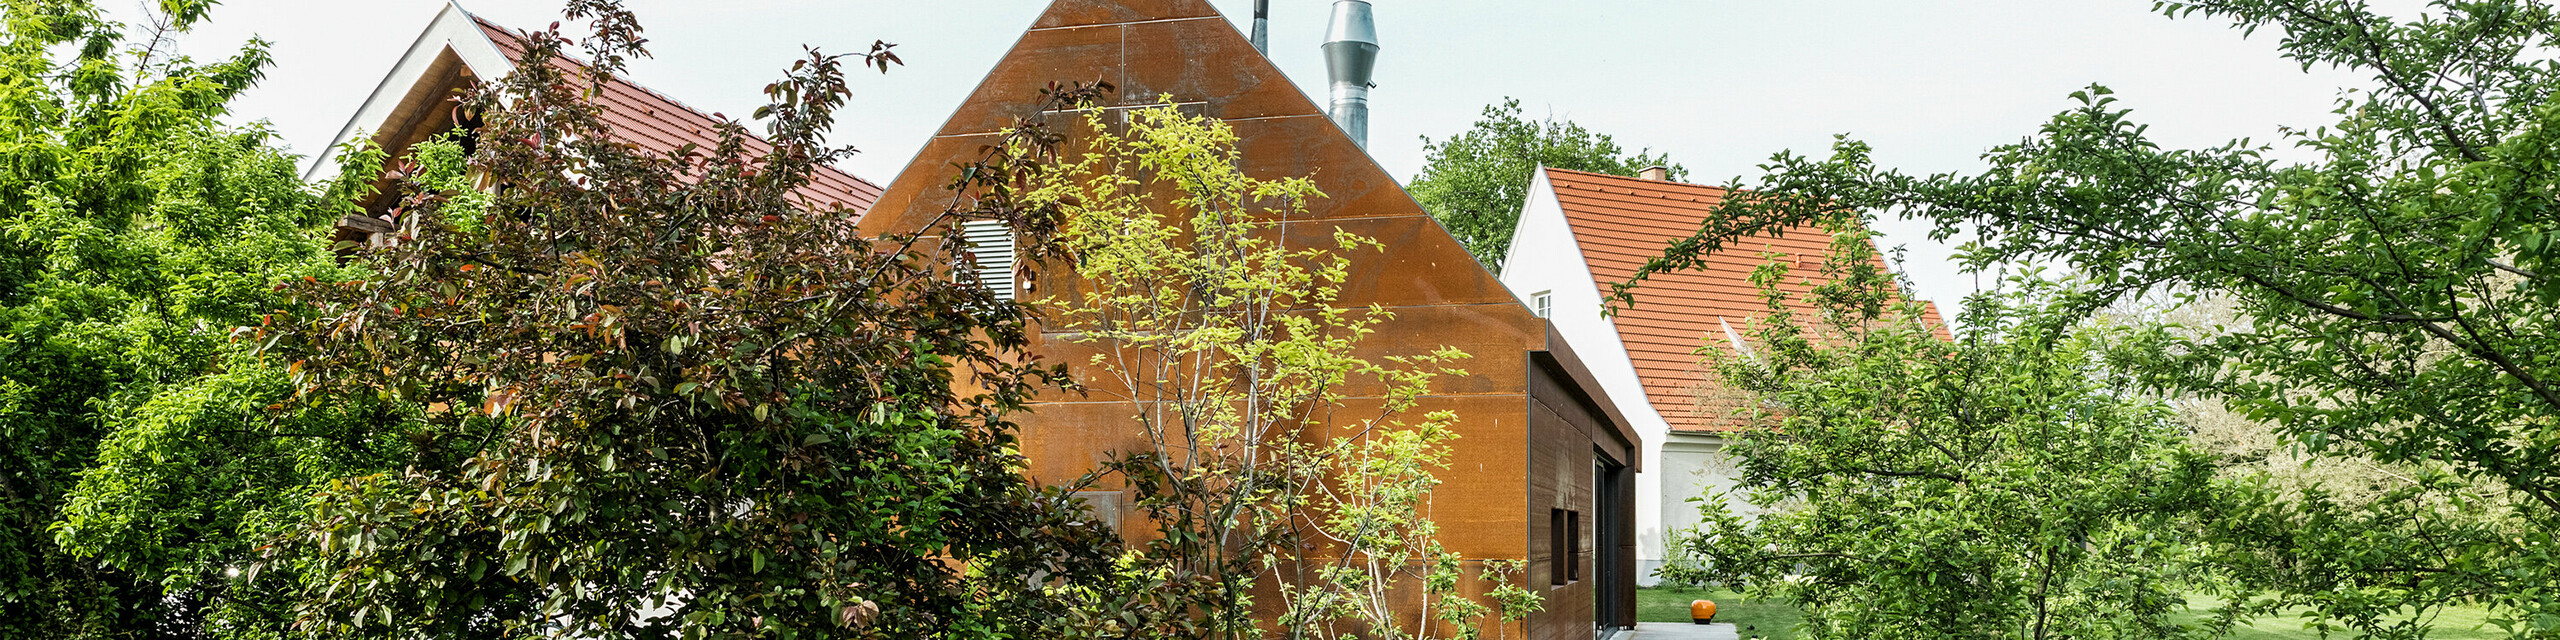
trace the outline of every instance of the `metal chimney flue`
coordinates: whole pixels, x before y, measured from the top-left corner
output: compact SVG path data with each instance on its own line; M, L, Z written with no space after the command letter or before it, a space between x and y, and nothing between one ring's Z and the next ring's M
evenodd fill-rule
M1256 0L1254 11L1250 41L1255 50L1268 57L1268 30L1269 0Z
M1376 34L1373 8L1368 0L1335 0L1327 40L1323 47L1331 82L1330 116L1362 149L1366 147L1369 115L1368 98L1379 46Z

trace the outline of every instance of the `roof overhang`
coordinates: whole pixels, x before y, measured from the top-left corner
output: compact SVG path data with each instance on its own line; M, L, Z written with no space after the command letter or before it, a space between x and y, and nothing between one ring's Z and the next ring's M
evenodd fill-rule
M342 129L321 149L316 151L303 176L307 182L332 178L340 171L340 148L360 135L378 135L381 131L405 129L405 125L442 102L453 78L466 70L473 77L495 79L512 72L515 64L492 42L473 17L457 3L447 3Z
M1616 403L1610 399L1603 387L1550 321L1545 324L1547 335L1546 350L1531 351L1532 361L1560 379L1573 382L1571 391L1581 400L1588 403L1609 422L1608 436L1622 450L1630 453L1624 461L1633 471L1642 472L1642 441Z

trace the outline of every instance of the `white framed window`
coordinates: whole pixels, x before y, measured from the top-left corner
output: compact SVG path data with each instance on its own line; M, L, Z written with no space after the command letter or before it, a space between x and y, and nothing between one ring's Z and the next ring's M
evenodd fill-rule
M959 229L962 238L975 258L975 271L979 281L1000 299L1013 300L1016 292L1015 271L1016 255L1014 237L1009 227L1002 221L963 221Z
M1553 307L1552 290L1548 291L1541 291L1530 295L1529 304L1535 316L1542 318L1552 318Z

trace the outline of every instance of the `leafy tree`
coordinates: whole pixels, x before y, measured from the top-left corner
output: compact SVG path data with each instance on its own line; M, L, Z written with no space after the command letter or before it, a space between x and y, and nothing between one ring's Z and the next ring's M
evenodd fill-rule
M2104 367L2105 332L2057 330L2025 296L1977 298L1966 310L1970 333L1950 342L1925 321L1923 304L1904 302L1864 232L1842 227L1810 300L1793 300L1776 286L1791 275L1780 263L1763 266L1751 276L1768 302L1768 314L1751 328L1748 351L1709 349L1710 362L1759 428L1743 432L1731 447L1741 471L1738 487L1763 514L1748 521L1730 511L1722 495L1703 497L1701 530L1679 541L1692 560L1664 571L1674 580L1735 583L1800 604L1812 638L1961 638L2164 637L2177 632L2167 616L2182 607L2179 524L2209 485L2212 467L2179 444L2179 430L2165 406L2122 393L2130 381Z
M1506 99L1501 105L1487 106L1471 129L1437 142L1424 138L1428 162L1407 190L1481 262L1498 273L1501 268L1534 170L1543 167L1631 176L1651 166L1667 166L1672 180L1684 179L1687 169L1670 162L1668 156L1641 151L1627 155L1609 135L1593 133L1572 122L1550 118L1538 120L1525 119L1518 99Z
M1329 245L1290 248L1277 241L1279 221L1322 195L1306 178L1258 179L1244 175L1230 127L1165 105L1129 111L1123 126L1090 111L1079 149L1030 196L1068 211L1061 242L1075 258L1072 284L1044 301L1049 322L1095 352L1083 377L1090 392L1124 401L1150 446L1116 457L1087 482L1115 480L1131 488L1157 533L1132 555L1131 568L1106 587L1088 587L1104 603L1086 628L1116 636L1258 638L1266 628L1285 638L1470 638L1524 616L1537 596L1511 581L1518 565L1497 565L1480 572L1500 602L1491 606L1462 595L1463 563L1438 543L1426 506L1448 460L1454 413L1414 413L1433 382L1467 355L1451 349L1369 358L1352 355L1373 328L1394 316L1383 308L1347 309L1336 301L1354 252L1383 250L1376 240L1338 231Z
M1040 637L1054 634L1059 612L1036 586L1042 577L1073 583L1101 570L1113 541L1063 494L1027 483L1009 415L1061 375L1027 357L1023 308L994 297L967 275L965 255L936 241L961 219L1003 219L1039 244L1055 226L1056 210L1006 204L1056 138L1031 121L950 184L962 197L922 235L860 236L852 213L793 197L817 167L851 152L819 143L848 94L844 64L892 65L885 43L857 56L811 52L768 90L765 147L734 122L720 127L718 145L657 154L617 141L595 97L624 59L645 54L637 19L610 0L573 0L566 16L591 22L583 65L554 64L569 41L555 31L531 34L519 70L467 98L485 116L467 160L456 140L428 145L401 165L397 237L380 247L349 248L372 272L362 278L298 279L284 288L292 302L243 332L297 395L271 413L256 435L348 434L373 470L334 474L306 492L237 579L239 589L284 593L283 631L310 637ZM1051 108L1071 108L1096 95L1093 87L1053 87ZM497 186L488 193L452 188L463 175Z
M2277 31L2284 56L2306 65L2333 65L2369 74L2374 88L2344 94L2334 124L2289 130L2285 139L2316 158L2285 163L2249 140L2203 149L2163 149L2102 86L2074 94L2079 103L2022 142L1994 148L1980 174L1915 176L1875 167L1866 145L1845 140L1823 161L1783 153L1769 165L1761 196L1729 205L1716 222L1647 267L1644 273L1688 267L1728 239L1849 208L1934 220L1945 237L1970 224L1982 231L1969 256L1978 266L2017 261L2062 263L2094 285L2076 306L2087 310L2145 292L2209 295L2232 304L2237 320L2204 337L2167 343L2148 366L2166 389L2221 398L2250 419L2270 421L2293 443L2317 454L2362 456L2387 466L2443 470L2372 500L2340 501L2325 493L2244 493L2211 530L2233 571L2280 603L2311 606L2320 619L2384 637L2421 637L2427 611L2451 602L2484 602L2520 638L2560 634L2560 398L2560 175L2559 66L2549 52L2560 18L2545 1L2433 2L2415 19L2392 19L2351 0L2214 0L2155 3L2166 15L2221 17L2246 32ZM2449 519L2422 515L2443 499L2463 499L2467 516ZM2459 498L2486 489L2498 499Z
M195 419L239 428L289 390L254 366L225 381L208 381L207 373L236 363L244 349L229 343L228 332L279 302L271 285L288 277L345 278L315 230L334 213L303 188L292 158L274 149L262 128L232 129L216 124L231 99L258 79L270 62L264 44L254 41L230 58L202 63L170 54L171 38L204 18L212 2L159 2L148 41L127 41L126 26L105 20L91 3L76 0L13 0L0 6L0 170L0 636L15 638L188 636L196 634L225 591L222 557L251 547L220 524L276 505L271 501L214 501L208 486L237 476L108 478L90 467L119 450L149 452L136 465L154 466L168 451L122 444L171 421ZM79 484L156 481L167 501L121 515L137 519L130 544L105 552L71 536L57 542L56 519L82 509L65 501Z
M2235 402L2219 397L2189 394L2167 398L2190 434L2189 441L2199 450L2216 457L2223 479L2255 485L2250 489L2268 491L2280 498L2300 498L2316 492L2348 509L2365 509L2390 500L2412 500L2432 504L2442 518L2481 513L2477 506L2513 502L2515 495L2495 483L2459 482L2452 477L2453 469L2443 462L2385 463L2355 449L2353 444L2332 444L2326 452L2315 453L2290 443L2280 425L2250 418ZM2229 304L2214 296L2194 298L2173 309L2146 309L2141 318L2127 315L2101 320L2122 322L2159 321L2181 339L2210 338L2216 328L2238 322Z

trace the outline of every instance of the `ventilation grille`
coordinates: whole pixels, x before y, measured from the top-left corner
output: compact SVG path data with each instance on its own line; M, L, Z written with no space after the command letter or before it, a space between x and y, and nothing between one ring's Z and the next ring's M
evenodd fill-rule
M980 282L1000 299L1013 300L1015 296L1015 248L1013 234L1003 221L971 221L960 224L960 234L975 257L975 271Z

